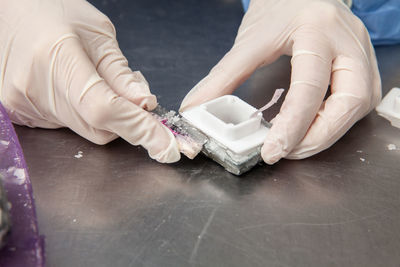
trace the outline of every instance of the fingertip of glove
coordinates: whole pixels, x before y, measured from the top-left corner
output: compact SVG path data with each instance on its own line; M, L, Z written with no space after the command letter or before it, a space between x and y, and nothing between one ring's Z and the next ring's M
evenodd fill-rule
M140 82L135 81L137 82L133 82L128 86L129 90L124 91L122 95L126 97L132 102L143 109L148 110L152 110L158 105L156 96L152 94L146 81L138 81Z
M150 111L156 108L157 106L158 105L156 96L155 96L151 94L151 95L146 96L140 101L139 106L143 109L149 111Z
M187 111L202 103L202 101L194 100L193 100L192 96L187 95L182 102L180 107L179 110L180 113Z
M196 102L200 99L197 97L199 97L197 93L199 92L199 87L200 89L202 84L204 80L203 78L203 80L199 82L196 86L192 88L184 98L179 109L179 112L183 112L187 110L196 104L195 102ZM201 97L200 100L201 102Z
M179 150L174 148L167 148L167 149L154 156L149 156L152 158L161 163L174 163L179 161L181 157Z
M279 161L282 157L283 151L282 147L277 143L267 142L265 142L263 146L261 151L261 155L265 163L272 165Z
M192 103L191 99L191 95L193 94L191 90L185 97L182 102L179 109L179 112L183 112L187 110L187 109L191 107Z
M170 131L170 130L163 126L163 128L165 131L169 136L170 141L167 147L157 154L153 155L149 152L149 154L151 158L156 160L161 163L172 163L176 162L180 160L181 156L177 143L174 136Z
M179 111L180 113L185 111L191 106L186 103L182 102L181 107L180 105Z

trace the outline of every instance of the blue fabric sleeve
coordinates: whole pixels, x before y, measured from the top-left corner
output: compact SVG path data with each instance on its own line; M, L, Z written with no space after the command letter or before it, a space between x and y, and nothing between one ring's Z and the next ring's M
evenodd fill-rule
M400 43L400 0L353 0L352 9L353 13L361 19L364 23L369 32L373 45L383 45ZM241 0L245 11L247 11L250 1L251 0Z
M352 11L356 15L363 21L369 31L372 42L375 45L391 44L400 43L400 0L353 0Z
M242 0L242 4L245 12L247 11L250 1L251 0Z

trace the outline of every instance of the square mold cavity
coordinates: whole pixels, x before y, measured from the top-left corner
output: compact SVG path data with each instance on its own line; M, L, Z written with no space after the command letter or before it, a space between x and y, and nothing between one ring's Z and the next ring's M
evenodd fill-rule
M180 114L195 127L207 135L213 138L237 155L245 155L262 145L269 129L265 125L261 123L262 114L260 113L253 117L251 116L257 109L235 96L231 95L226 95L200 105Z

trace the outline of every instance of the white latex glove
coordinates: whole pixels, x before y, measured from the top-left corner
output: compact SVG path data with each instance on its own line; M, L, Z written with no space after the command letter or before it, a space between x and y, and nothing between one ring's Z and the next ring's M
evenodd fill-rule
M80 135L97 144L105 144L120 136L133 145L141 145L148 150L150 156L161 162L176 162L180 157L177 145L172 133L151 116L146 110L154 109L157 104L156 97L150 93L148 83L139 71L132 72L118 46L114 26L106 16L84 0L0 0L0 100L8 111L12 121L18 124L33 127L53 128L68 127Z
M290 88L279 113L273 120L273 125L263 145L262 156L266 163L273 164L282 158L299 159L310 156L328 148L340 138L354 123L362 118L378 104L381 98L381 84L375 55L367 30L361 21L353 15L348 7L338 0L251 0L250 7L243 20L233 47L211 71L208 76L198 83L185 98L181 106L181 111L225 94L230 94L254 72L257 68L271 63L284 54L291 55L292 72ZM323 101L330 81L331 85L331 95L327 100Z

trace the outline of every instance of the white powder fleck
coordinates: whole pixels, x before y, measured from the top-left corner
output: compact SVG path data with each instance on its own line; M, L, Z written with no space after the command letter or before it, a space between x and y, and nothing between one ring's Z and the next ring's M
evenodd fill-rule
M8 173L12 173L15 178L16 183L20 185L24 184L26 181L25 170L21 168L11 167L7 170Z
M359 153L363 153L363 151L362 150L358 150L355 152Z
M83 152L81 151L79 151L78 154L74 155L75 158L79 158L78 159L83 157Z
M391 151L392 150L397 150L397 148L395 144L389 144L388 146L387 144L387 149Z
M18 168L14 170L14 177L15 175L18 179L25 180L25 173L24 169L20 168Z
M6 146L8 146L10 142L9 141L1 140L0 139L0 144Z
M77 223L77 219L73 219L74 224L76 221Z
M364 158L360 158L360 161L365 162L365 159Z

